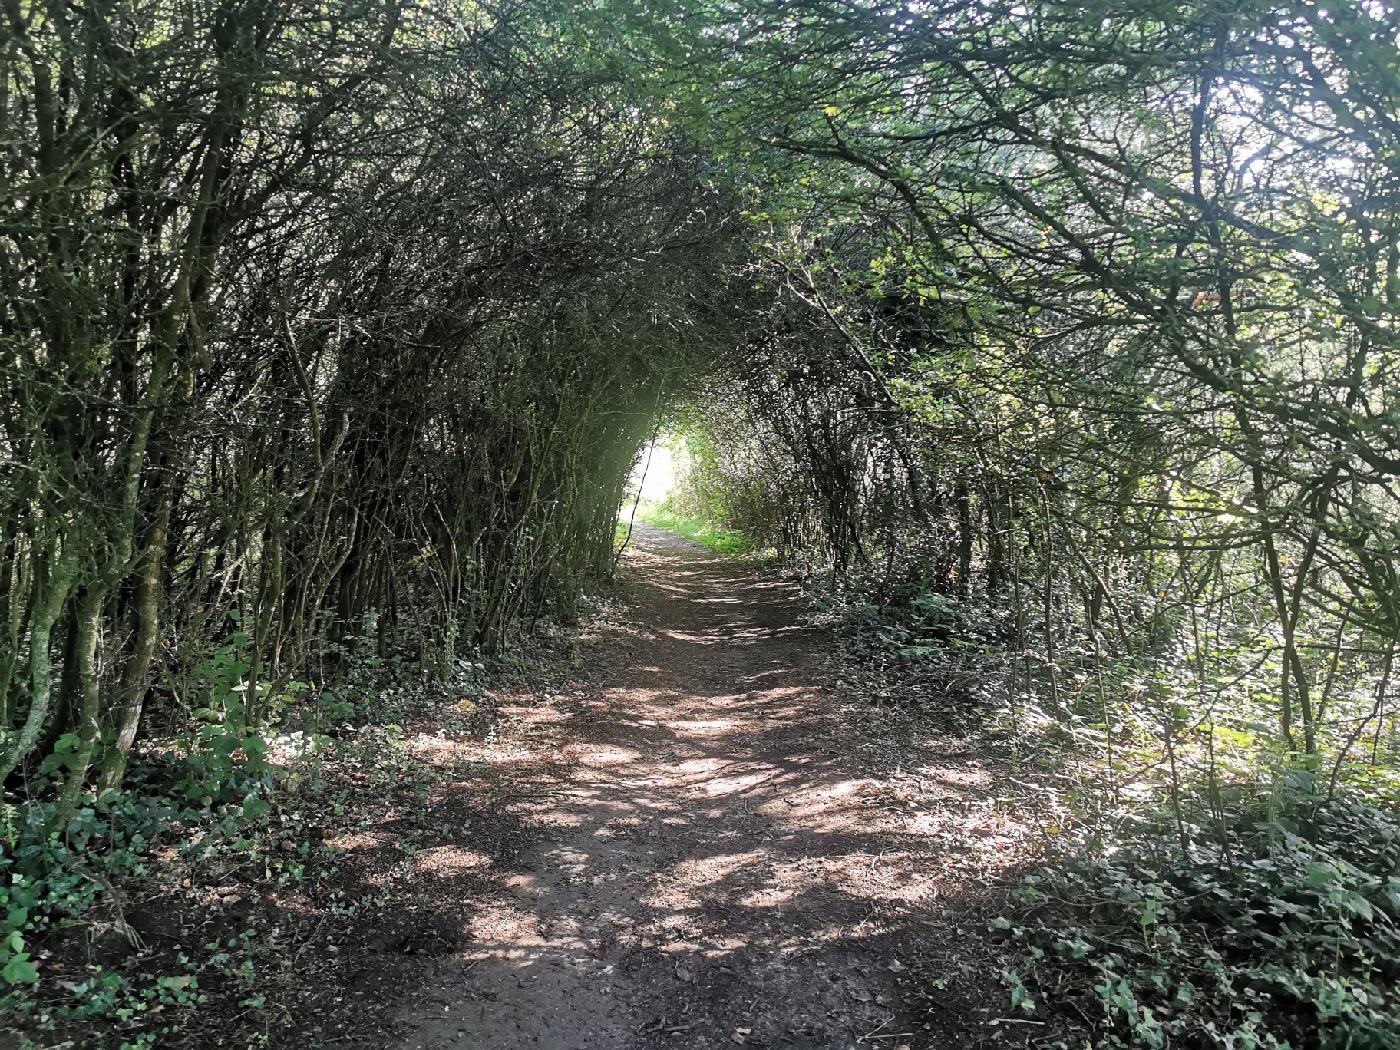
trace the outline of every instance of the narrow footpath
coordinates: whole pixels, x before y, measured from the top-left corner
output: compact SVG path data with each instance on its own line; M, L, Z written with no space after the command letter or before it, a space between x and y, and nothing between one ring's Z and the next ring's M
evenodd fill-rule
M472 849L471 819L463 818L460 844L445 838L423 853L417 879L442 882L423 921L443 933L446 947L395 999L391 1046L485 1050L686 1047L907 1048L1009 1044L979 1001L989 997L956 970L962 948L986 937L986 926L964 922L966 905L1003 861L999 844L1023 833L990 814L989 774L974 751L935 741L901 741L893 759L881 741L855 737L825 669L831 637L801 623L795 588L658 529L641 526L630 554L631 596L625 623L611 625L565 691L519 699L502 713L502 728L481 756L498 782L486 819L508 815L525 842L511 864L491 863L492 893L452 877L484 862ZM451 782L433 806L451 812Z

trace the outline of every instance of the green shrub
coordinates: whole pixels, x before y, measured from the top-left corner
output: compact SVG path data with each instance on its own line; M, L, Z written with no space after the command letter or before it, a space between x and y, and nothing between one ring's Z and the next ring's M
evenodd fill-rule
M1358 799L1290 799L1282 806L1274 794L1240 808L1223 826L1163 819L1144 822L1109 843L1081 842L1079 855L1025 877L1018 916L998 920L1017 957L1006 973L1014 1008L1028 1014L1042 1008L1071 1010L1102 1025L1102 1046L1143 1047L1189 1046L1382 1050L1400 1045L1400 822L1392 812Z

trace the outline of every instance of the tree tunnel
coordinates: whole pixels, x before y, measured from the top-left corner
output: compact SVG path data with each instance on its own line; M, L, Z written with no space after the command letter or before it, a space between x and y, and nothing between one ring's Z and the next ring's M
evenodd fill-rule
M437 682L513 651L608 585L631 496L731 531L800 575L808 597L893 665L944 660L989 683L1018 723L1056 726L1118 770L1127 742L1171 767L1177 834L1187 842L1177 748L1195 746L1199 790L1223 827L1219 754L1228 752L1238 781L1294 774L1328 797L1352 780L1393 792L1400 725L1393 670L1400 625L1400 118L1394 5L830 0L432 0L24 2L0 14L0 769L15 814L44 843L117 795L134 752L195 756L195 799L262 799L233 772L258 766L273 728L319 731L345 682L390 673Z

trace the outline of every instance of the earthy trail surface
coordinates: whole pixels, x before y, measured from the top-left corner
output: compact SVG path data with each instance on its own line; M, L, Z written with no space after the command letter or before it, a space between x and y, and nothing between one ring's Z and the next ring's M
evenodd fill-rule
M795 588L659 530L639 526L633 545L628 614L598 629L589 657L552 693L508 699L493 734L472 755L471 775L446 778L427 808L441 832L417 856L413 916L400 931L360 952L410 952L394 976L368 963L356 993L388 998L381 1028L341 1042L410 1048L611 1048L777 1046L809 1048L969 1046L997 1033L997 1020L980 1011L975 974L957 975L958 954L986 928L966 919L965 895L1005 862L1001 844L1020 837L986 798L991 777L976 752L947 741L906 739L891 753L889 726L869 711L856 726L823 669L831 638L801 623ZM447 769L462 759L445 740Z

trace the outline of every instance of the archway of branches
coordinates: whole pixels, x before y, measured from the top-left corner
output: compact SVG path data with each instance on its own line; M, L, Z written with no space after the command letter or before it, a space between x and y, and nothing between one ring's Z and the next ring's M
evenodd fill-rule
M1395 12L1387 5L1197 6L921 3L334 4L19 4L6 12L0 145L0 775L50 830L62 829L80 801L117 787L142 736L183 737L225 771L259 753L262 729L318 707L350 668L395 659L443 676L572 609L614 563L615 526L638 458L662 431L687 451L674 503L817 569L821 587L886 633L901 658L964 661L1006 698L1104 749L1150 739L1207 759L1212 792L1222 764L1283 763L1331 790L1349 778L1394 786L1393 656L1400 625L1396 314L1400 307L1400 145Z
M1400 291L1384 13L1304 11L1261 28L1246 15L1203 10L1180 25L1125 11L1092 26L1071 15L993 24L975 7L698 6L671 22L644 7L562 13L544 3L472 12L352 4L305 24L275 5L217 4L192 21L156 0L103 15L28 11L6 77L4 528L0 540L0 717L5 775L58 754L70 805L98 762L115 786L149 703L256 728L289 701L288 682L334 678L336 662L364 645L448 667L465 652L496 650L517 627L567 608L589 576L606 570L626 478L662 419L691 443L690 505L883 594L933 592L992 604L1056 708L1089 695L1064 656L1111 651L1169 709L1211 707L1223 681L1245 675L1279 746L1313 755L1382 731L1396 624L1392 313ZM1189 635L1195 656L1160 665Z

